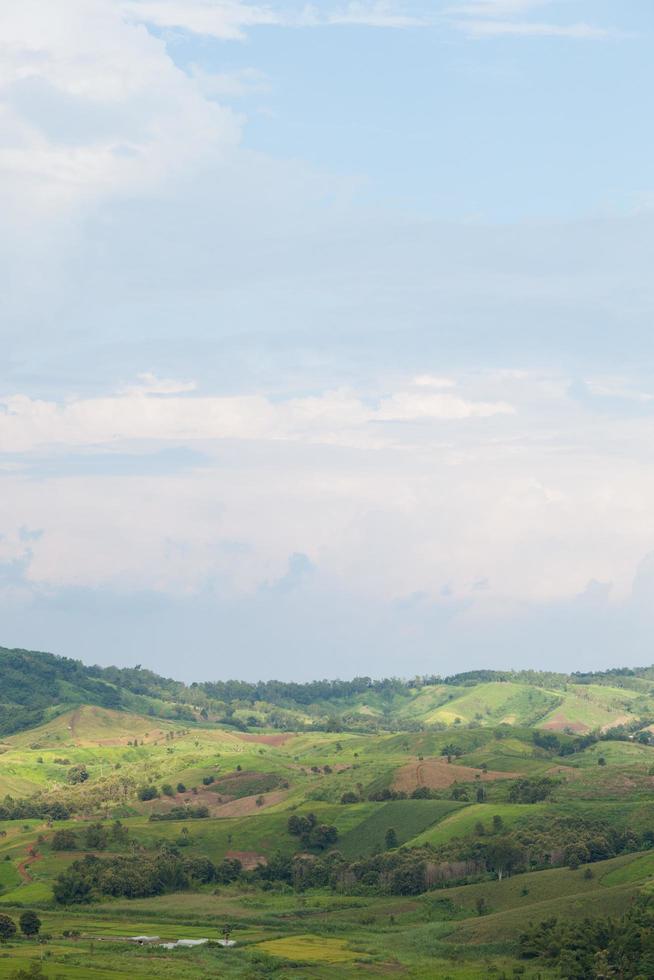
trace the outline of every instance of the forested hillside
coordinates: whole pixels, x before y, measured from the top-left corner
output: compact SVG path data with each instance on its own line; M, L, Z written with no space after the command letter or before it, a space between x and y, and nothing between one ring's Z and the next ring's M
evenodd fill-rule
M434 675L409 679L356 677L352 680L322 680L300 683L273 680L255 683L232 680L211 680L187 685L142 668L99 667L47 653L0 648L0 736L31 727L82 703L201 724L211 723L242 730L266 726L281 730L417 731L426 728L440 729L451 726L519 724L580 733L623 725L638 727L654 720L654 670L622 668L601 673L568 675L533 671L476 671L444 677Z

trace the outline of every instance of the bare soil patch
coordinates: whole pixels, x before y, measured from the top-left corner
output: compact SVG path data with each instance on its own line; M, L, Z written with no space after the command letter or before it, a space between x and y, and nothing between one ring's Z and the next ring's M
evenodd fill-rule
M284 734L267 735L245 734L240 734L236 736L239 740L272 746L281 746L291 739L296 738L295 733L286 733Z
M393 785L394 790L402 790L409 793L420 787L427 787L433 789L442 789L447 788L457 782L464 782L481 781L486 782L501 779L513 779L522 777L523 773L515 772L483 771L483 770L448 762L443 756L409 763L402 767L397 771Z
M213 815L221 817L237 817L249 815L259 812L266 808L281 802L288 796L288 790L281 790L263 794L263 801L261 805L257 805L258 796L254 796L246 797L229 802L216 807L212 808Z
M542 730L553 731L563 731L567 729L578 734L584 734L590 731L590 727L580 722L574 722L567 718L564 714L559 712L548 722L542 726Z
M226 853L227 858L239 860L244 870L248 871L253 870L260 866L265 866L269 863L266 857L253 851L241 851L231 850Z

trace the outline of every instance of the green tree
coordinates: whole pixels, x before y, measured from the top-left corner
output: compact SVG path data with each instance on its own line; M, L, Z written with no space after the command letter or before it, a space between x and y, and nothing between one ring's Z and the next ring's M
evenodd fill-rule
M20 929L24 936L29 937L33 937L39 934L41 926L41 921L37 914L33 911L28 910L22 913L19 920Z
M391 827L387 829L385 836L385 844L387 849L392 849L397 848L398 844L398 838L395 829Z
M155 786L151 785L144 785L139 788L138 795L139 800L144 801L150 801L159 797L159 794Z
M60 851L75 850L77 847L77 838L74 832L70 830L59 830L54 833L51 843L53 851Z
M14 920L5 914L0 914L0 944L11 939L16 935L17 929Z
M91 850L104 850L107 846L107 834L101 823L95 823L90 825L85 829L84 836L84 841L85 847Z
M67 774L67 782L70 784L79 784L85 782L89 777L88 771L85 765L81 764L72 767Z

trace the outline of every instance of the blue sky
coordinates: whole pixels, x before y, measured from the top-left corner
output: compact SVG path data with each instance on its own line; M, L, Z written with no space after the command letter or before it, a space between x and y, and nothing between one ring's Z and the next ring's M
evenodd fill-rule
M654 576L652 316L653 141L649 117L654 12L650 4L542 0L322 3L222 0L60 0L26 0L2 11L0 239L3 353L0 389L0 607L3 644L47 649L101 663L141 663L184 679L414 674L483 666L598 667L650 661Z

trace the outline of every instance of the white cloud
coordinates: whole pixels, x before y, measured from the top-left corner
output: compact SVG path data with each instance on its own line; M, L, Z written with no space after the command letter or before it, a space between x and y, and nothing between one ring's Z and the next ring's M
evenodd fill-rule
M127 21L115 0L61 0L55 6L47 0L24 0L19 4L4 4L0 9L1 64L0 73L0 124L4 133L0 150L0 191L7 212L21 210L21 217L115 193L148 192L177 172L191 172L197 161L221 155L238 143L241 123L231 111L207 100L194 80L175 67L162 41L150 35L142 25Z
M248 28L265 25L280 24L279 15L267 5L252 5L243 3L238 0L121 0L120 5L127 16L133 18L135 22L148 23L161 27L178 28L202 35L211 36L224 40L242 40Z
M451 419L488 418L496 415L513 414L515 409L506 402L474 402L449 394L421 394L410 392L402 392L381 400L377 417L380 421L432 419Z
M457 383L453 380L454 379L427 374L422 374L413 379L414 386L423 387L446 388L454 387Z
M329 391L318 396L274 401L260 395L175 397L194 391L195 383L159 379L151 374L142 374L137 385L114 397L71 400L62 404L15 395L0 399L0 446L4 451L23 452L55 444L61 447L112 445L131 440L189 441L230 439L286 441L375 447L396 442L395 435L384 437L378 430L370 431L371 423L414 420L449 421L489 417L514 411L506 402L479 402L448 393L428 394L401 392L382 397L377 408L371 408L361 396L342 390ZM166 395L162 399L147 396Z
M453 25L471 38L511 36L518 37L534 37L589 40L600 40L612 36L613 32L584 22L570 24L533 21L523 17L536 9L554 5L552 0L473 0L473 2L462 2L447 9L446 14L452 18Z
M501 36L562 38L586 40L600 40L612 36L610 31L584 23L578 23L566 25L526 21L520 22L515 21L487 20L469 20L458 25L471 37L497 37Z
M126 395L141 394L168 395L194 391L197 387L196 381L182 381L171 379L161 379L151 372L145 372L138 375L138 384L126 387L124 391Z
M325 5L310 4L305 7L296 22L298 26L365 26L383 28L405 28L427 26L435 22L433 18L423 15L415 15L403 12L400 5L389 0L372 0L372 2L358 2L354 1L332 11L325 10Z
M175 28L224 40L243 40L249 29L262 26L297 27L362 26L382 28L406 28L426 25L433 22L433 18L405 13L403 5L391 0L355 0L341 5L308 3L298 10L290 10L279 4L248 4L233 0L121 0L123 10L134 20L155 25L162 28Z

